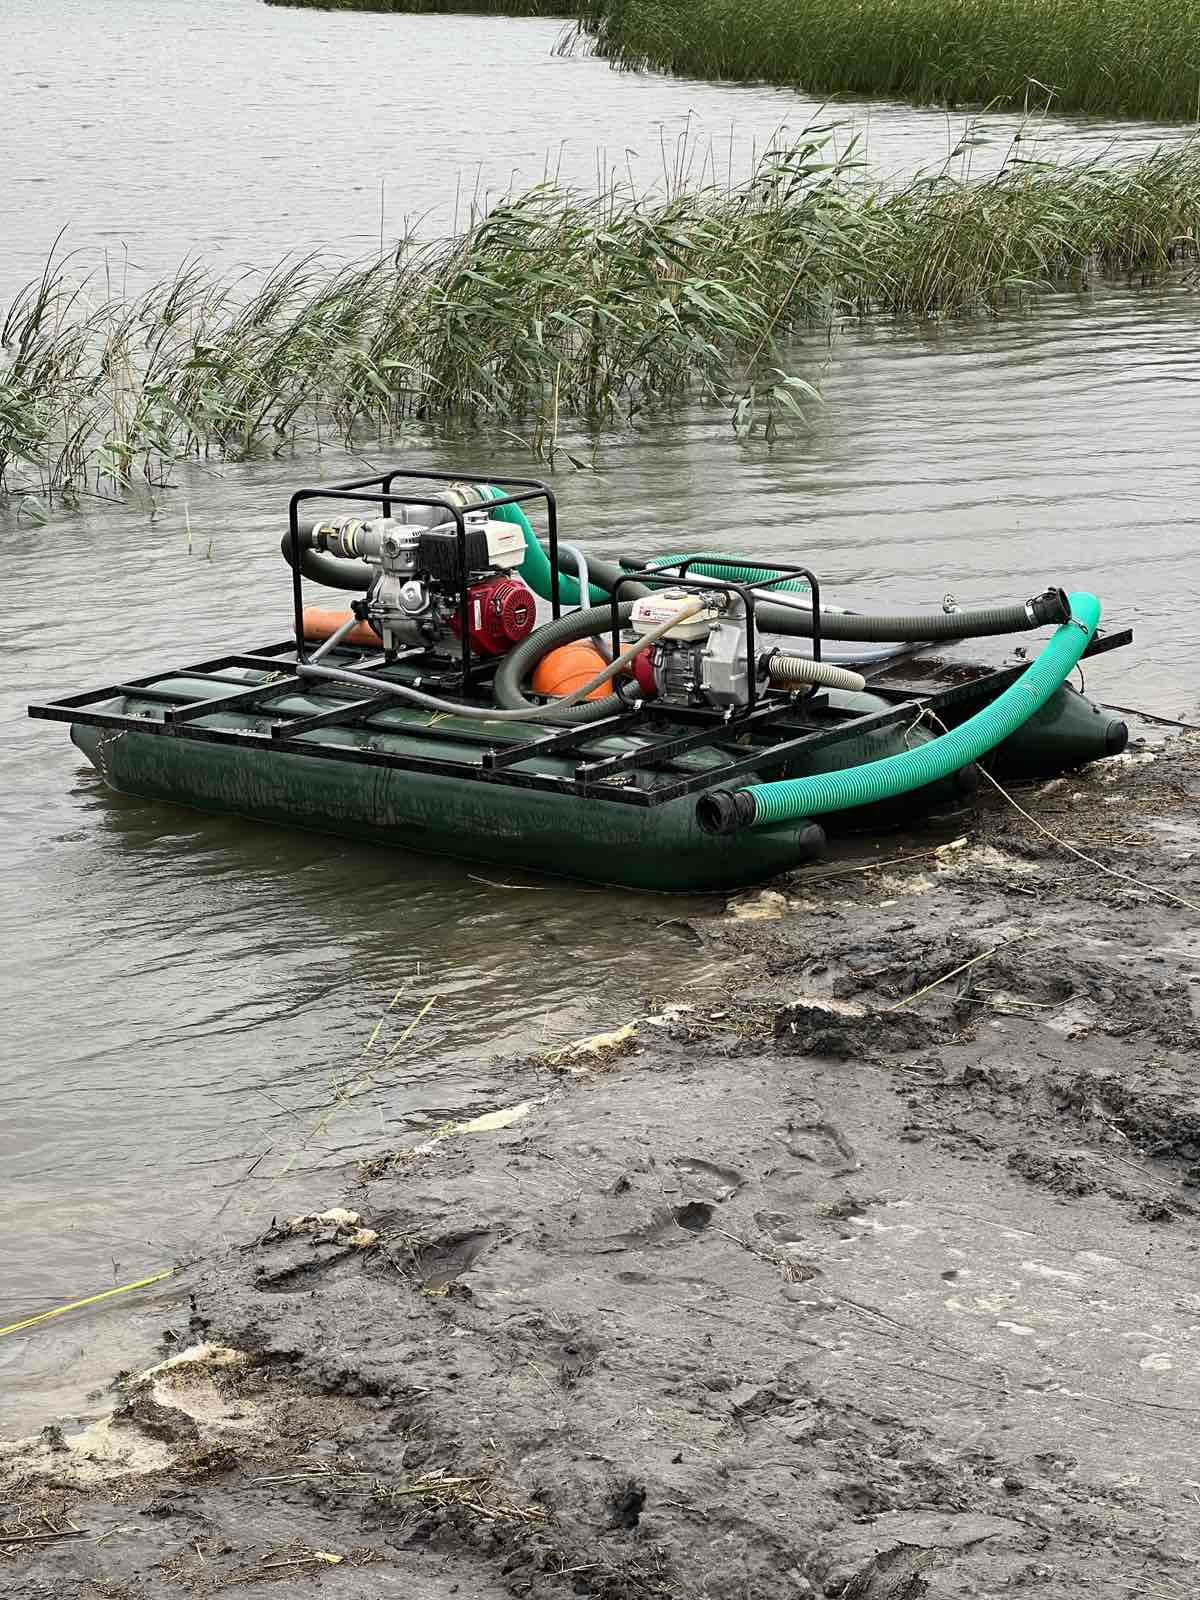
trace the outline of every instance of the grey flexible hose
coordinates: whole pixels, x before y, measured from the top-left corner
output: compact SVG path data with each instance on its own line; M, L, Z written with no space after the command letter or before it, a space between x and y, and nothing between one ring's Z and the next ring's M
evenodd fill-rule
M567 718L556 705L547 708L526 700L520 709L495 709L434 697L406 685L373 673L325 667L308 663L297 664L296 671L301 678L324 680L356 687L366 686L385 691L399 699L431 712L482 721L531 721L553 723ZM626 708L615 695L604 700L573 708L578 711L615 702L621 710Z
M931 611L878 615L821 610L822 639L904 643L916 640L931 642L1015 633L1066 620L1071 612L1064 592L1053 588L1027 602L946 612ZM811 609L795 610L772 600L756 604L756 622L765 632L812 637ZM610 589L618 578L626 575L620 564L590 557L593 581ZM648 591L642 585L627 585L621 591L632 596Z
M541 658L556 647L600 634L611 626L611 608L606 605L570 613L537 629L504 657L495 675L493 686L497 702L504 707L525 709L526 715L545 716L545 711L526 698L522 684ZM628 709L628 702L617 693L598 701L591 701L566 709L555 707L555 719L570 723L596 721ZM629 620L635 602L631 600L618 605L618 619L621 624Z
M570 559L574 562L581 596L588 594L590 579L588 557L582 548L574 544L562 542L558 547L560 554ZM538 541L548 548L548 541Z
M1024 603L943 612L930 611L881 615L822 611L821 636L832 641L857 641L904 644L914 640L933 642L1016 633L1067 620L1070 610L1062 590L1050 590ZM302 533L299 560L303 574L329 587L360 592L368 590L376 574L367 563L331 556L307 547ZM756 621L764 631L793 636L812 637L812 614L772 601L762 601L756 607ZM624 571L619 565L592 557L588 565L597 584L610 589ZM295 565L289 532L281 540L281 550L289 564ZM633 598L648 591L644 585L630 585L623 591Z
M359 620L352 612L340 626L311 654L310 661L315 662L335 649L341 642L359 624Z
M574 562L576 579L579 586L579 595L584 596L590 595L590 576L589 559L582 547L566 542L558 544L561 571L563 557ZM612 649L606 634L600 634L593 637L592 644L607 663L612 660ZM539 540L548 555L548 540ZM575 609L580 610L584 609L582 603Z

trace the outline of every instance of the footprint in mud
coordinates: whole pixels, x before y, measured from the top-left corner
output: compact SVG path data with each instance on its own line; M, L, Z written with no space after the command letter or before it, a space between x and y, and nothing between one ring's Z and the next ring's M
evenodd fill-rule
M582 1324L572 1318L548 1317L534 1314L518 1324L509 1323L506 1331L515 1342L529 1348L531 1357L537 1365L548 1363L560 1387L570 1388L593 1371L600 1359L601 1344L586 1331Z
M754 1214L755 1224L763 1238L771 1244L788 1250L789 1268L789 1280L794 1283L805 1282L824 1274L814 1260L804 1259L799 1252L809 1241L794 1213L762 1209Z
M745 1175L737 1168L698 1158L680 1157L671 1159L669 1165L678 1172L689 1176L694 1190L719 1203L732 1198L746 1183Z
M593 1371L598 1359L598 1346L585 1336L576 1334L563 1339L549 1349L547 1353L557 1369L558 1383L565 1388L569 1388Z
M493 1231L486 1228L477 1228L444 1235L436 1239L423 1241L411 1248L406 1261L396 1253L405 1269L427 1293L442 1291L469 1270L496 1237Z
M763 1208L755 1213L759 1227L774 1243L787 1245L802 1241L812 1233L811 1225L823 1198L817 1184L785 1173L779 1173L766 1178L761 1187Z
M656 1208L648 1222L621 1235L622 1242L634 1248L685 1242L688 1237L702 1232L711 1223L715 1208L712 1203L696 1198L690 1198L682 1202Z
M862 1165L852 1144L835 1123L821 1116L801 1120L790 1119L776 1135L792 1158L826 1168L830 1177L846 1176L860 1170Z
M731 1393L731 1419L748 1442L764 1435L778 1435L781 1441L793 1433L801 1433L805 1439L812 1439L814 1427L808 1395L782 1390L769 1385L759 1387L746 1383L737 1386Z
M689 1200L685 1204L671 1208L673 1219L677 1226L691 1232L701 1232L712 1219L713 1208L710 1204L697 1200Z
M343 1262L359 1254L355 1249L348 1247L326 1246L323 1253L317 1254L310 1244L303 1259L295 1260L273 1269L261 1266L255 1269L254 1287L261 1292L284 1294L308 1292L315 1290L316 1281Z

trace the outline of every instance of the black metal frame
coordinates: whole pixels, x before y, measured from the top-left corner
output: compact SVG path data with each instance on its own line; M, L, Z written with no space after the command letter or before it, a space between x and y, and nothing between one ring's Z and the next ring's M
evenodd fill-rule
M443 498L397 493L397 482L490 481L506 491L488 509L541 500L547 505L552 615L561 615L556 498L541 481L397 468L374 477L296 491L289 500L294 637L247 653L231 653L188 666L29 706L31 717L113 730L408 771L651 808L753 773L768 773L792 759L840 739L996 695L1025 670L1023 666L999 669L957 685L871 683L871 691L896 702L884 710L848 719L830 708L824 694L761 696L757 693L756 593L795 576L807 579L812 597L812 656L821 657L820 584L806 567L763 562L754 565L777 575L752 584L688 575L695 556L670 567L623 573L610 598L614 654L620 650L620 594L623 587L679 585L737 595L744 604L750 684L747 706L721 710L642 703L597 721L561 726L532 708L526 725L547 724L543 734L507 740L497 722L486 732L407 721L404 735L432 746L451 744L479 751L478 762L440 755L404 755L355 743L307 739L314 732L358 729L400 701L373 676L354 684L355 675L398 666L386 656L343 646L328 653L346 669L346 680L313 682L304 634L298 508L319 499L378 505L386 516L397 503L442 508L456 527L460 572L467 570L465 517L462 508ZM472 664L466 583L460 610L461 658L459 686L464 702L495 662ZM211 727L210 717L232 710L250 710L271 721L263 732ZM676 757L707 745L727 757L704 771L671 775ZM225 684L229 692L198 699L160 686L175 676ZM327 709L283 716L271 703L300 692L330 701ZM588 748L600 740L634 731L648 735L635 749L607 755ZM1131 630L1092 639L1083 656L1100 654L1131 642ZM572 776L525 769L546 756L575 758ZM163 707L161 716L101 708L130 697ZM271 674L266 682L250 684L223 676L233 669ZM654 772L654 782L644 786L635 781L637 772Z
M286 717L262 733L205 727L205 717L234 707L244 709L310 687L295 672L290 639L247 653L234 653L183 668L72 695L28 708L32 717L160 737L172 737L237 748L265 750L652 808L753 773L768 773L801 752L808 753L845 737L918 719L924 711L939 711L996 695L1026 669L1023 665L999 669L958 685L871 686L871 690L897 702L885 710L843 720L819 696L798 704L790 699L765 703L738 718L646 706L595 722L554 729L537 738L506 744L495 734L409 724L406 735L435 745L449 743L480 749L479 763L443 757L403 755L355 744L307 742L305 735L316 729L357 726L384 709L392 697L381 690L366 700L349 699L325 712ZM684 751L736 734L770 738L713 767L641 788L628 781L632 769L666 768ZM231 684L231 694L195 701L156 687L161 680L178 676L228 682L219 675L233 668L277 673L275 679L258 685ZM670 730L691 724L691 730L621 754L587 759L586 746L615 733ZM544 755L567 753L580 758L571 777L517 770ZM106 702L131 696L165 705L163 718L99 709ZM1084 652L1085 659L1131 643L1132 630L1095 637ZM354 695L352 686L323 686L321 696Z
M556 620L561 611L558 563L558 525L556 497L548 485L539 480L493 478L488 473L448 472L394 468L378 476L296 491L289 500L289 535L293 554L292 571L293 623L298 666L307 664L303 622L303 599L299 533L299 506L318 500L334 500L379 505L384 516L389 516L395 504L442 508L455 525L460 573L467 570L465 517L462 508L443 498L395 493L394 486L399 479L434 483L489 482L500 488L521 491L500 496L481 509L493 510L508 505L544 500L547 508L552 614ZM460 597L459 626L461 650L460 684L464 692L475 678L493 671L496 663L490 660L473 669L469 622L469 599L465 582Z

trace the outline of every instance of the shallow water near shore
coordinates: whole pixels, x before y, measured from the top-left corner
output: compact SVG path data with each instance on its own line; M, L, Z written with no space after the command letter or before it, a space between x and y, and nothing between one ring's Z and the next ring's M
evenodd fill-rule
M741 917L688 915L695 955L720 975L565 1066L540 1058L492 1063L489 1094L510 1113L433 1138L422 1131L321 1198L343 1205L215 1245L186 1277L190 1315L97 1399L98 1420L0 1444L0 1540L35 1530L0 1569L3 1600L139 1583L162 1600L190 1580L212 1594L277 1576L283 1593L337 1594L679 1600L1030 1594L1064 1600L1089 1592L1187 1600L1195 1593L1194 1436L1197 1409L1196 1112L1199 741L1193 735L1060 782L1036 803L1092 851L1119 835L1142 876L1172 885L1173 902L1064 858L1003 808L979 818L977 833L875 874L801 882L740 899ZM1052 892L1053 915L1029 915Z
M401 1132L494 1108L493 1057L520 1055L625 1021L646 996L706 983L704 964L679 920L698 906L462 867L143 803L108 793L54 725L25 721L25 702L283 636L288 606L277 546L287 494L299 483L356 474L363 461L328 450L321 457L185 469L152 522L144 506L101 506L0 532L11 581L0 633L6 772L0 840L0 1035L5 1040L0 1154L9 1205L1 1323L154 1271L328 1194L334 1179L313 1172L393 1144ZM734 440L721 413L698 405L601 442L595 474L559 474L565 531L603 553L719 546L811 561L836 599L865 606L1022 598L1053 581L1095 589L1112 624L1135 624L1139 643L1088 670L1090 692L1170 716L1194 716L1200 704L1200 464L1186 442L1200 435L1200 313L1189 288L1047 297L1034 313L936 329L845 329L829 354L815 341L800 358L826 394L807 431L767 444ZM0 285L27 276L68 214L79 220L78 244L95 251L106 215L137 265L157 270L191 247L260 262L302 243L369 249L383 170L397 209L444 202L478 134L454 151L421 67L441 166L409 144L410 171L387 158L385 111L403 99L365 71L384 31L420 24L449 96L472 62L532 75L486 140L498 185L514 167L531 177L568 123L577 177L637 129L697 108L698 126L717 134L723 121L769 133L789 95L612 75L603 65L549 58L553 25L456 18L334 17L220 0L208 6L121 4L121 25L68 95L67 70L101 15L95 0L0 0L18 93L2 112L25 128L3 200L22 206L25 224L0 241ZM180 1320L171 1290L0 1342L5 1432L73 1406L147 1334ZM157 137L115 139L110 188L68 181L66 161L89 150L88 97L103 97L118 128L138 95L120 93L119 55L141 93L170 59L192 97ZM509 437L450 444L417 434L392 446L363 444L370 462L531 473L530 457ZM921 165L945 145L946 119L884 107L871 112L873 148L890 116L887 162ZM234 98L246 119L271 117L279 162L248 157L235 182L212 154ZM236 84L250 40L280 67L273 112ZM362 52L339 90L285 67L287 39L314 73L336 45ZM26 181L47 115L62 129L40 186ZM58 47L37 68L19 58L58 17ZM352 85L356 110L339 145L329 130ZM1079 140L1106 141L1112 133L1084 124ZM244 124L253 151L266 124ZM218 48L232 75L217 83Z

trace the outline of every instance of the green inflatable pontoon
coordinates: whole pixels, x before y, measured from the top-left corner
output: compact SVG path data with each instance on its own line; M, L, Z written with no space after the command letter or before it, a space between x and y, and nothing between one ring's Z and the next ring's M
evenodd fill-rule
M864 830L964 804L981 761L999 776L1047 775L1122 750L1126 727L1065 684L1077 660L1129 642L1129 632L1100 634L1096 599L1055 589L1010 606L878 616L827 607L811 570L713 552L603 562L560 540L552 490L532 480L481 481L397 469L375 478L295 492L281 546L291 568L293 628L289 639L32 706L30 715L71 723L71 738L112 788L129 794L422 852L657 891L722 890L763 880L819 855L833 823ZM970 669L943 656L954 640L1054 628L1033 665ZM341 610L305 605L305 581L343 591ZM545 522L540 539L528 512Z

